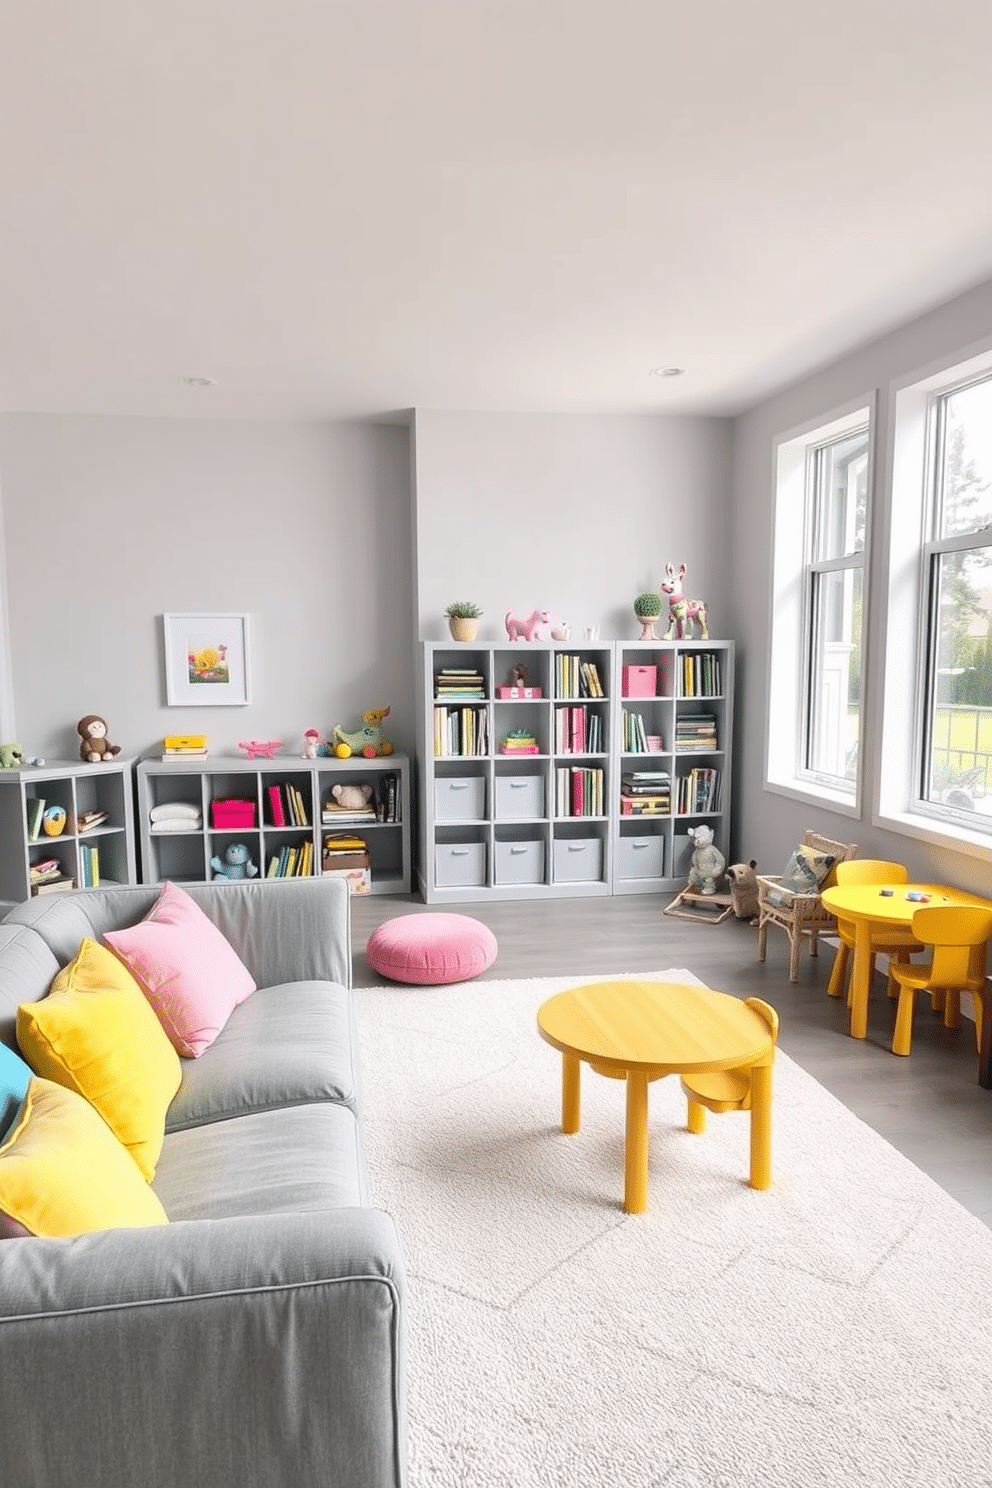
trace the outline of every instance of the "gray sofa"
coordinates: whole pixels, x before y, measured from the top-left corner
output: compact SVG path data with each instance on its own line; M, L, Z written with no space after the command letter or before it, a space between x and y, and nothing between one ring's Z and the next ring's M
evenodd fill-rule
M365 1166L357 1037L352 1005L349 904L344 883L318 878L272 884L252 882L184 886L235 947L259 986L237 1009L216 1042L196 1060L185 1060L153 1186L171 1221L166 1227L104 1231L72 1239L21 1238L0 1242L0 1480L6 1488L256 1488L400 1488L405 1483L404 1284L400 1246L391 1218L371 1205ZM160 891L142 887L40 897L15 908L0 926L0 1038L13 1047L16 1006L43 997L57 971L74 957L83 939L141 921Z

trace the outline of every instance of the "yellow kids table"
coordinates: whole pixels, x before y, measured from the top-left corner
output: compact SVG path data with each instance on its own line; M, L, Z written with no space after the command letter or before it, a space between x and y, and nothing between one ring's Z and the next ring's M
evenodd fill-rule
M665 1076L750 1068L752 1081L750 1186L767 1189L771 1181L771 1099L774 1038L764 1019L738 998L703 987L648 981L615 981L578 987L552 997L538 1008L538 1033L562 1053L562 1131L577 1134L580 1126L580 1062L587 1061L597 1074L626 1080L624 1210L637 1214L647 1210L648 1136L648 1084Z
M850 1035L858 1040L866 1037L870 988L871 932L873 926L890 929L895 926L911 928L913 914L920 907L946 904L992 909L992 903L978 896L942 884L890 884L837 886L822 891L821 902L830 912L853 925L855 941L851 980ZM984 968L986 947L978 947L975 954L975 971Z

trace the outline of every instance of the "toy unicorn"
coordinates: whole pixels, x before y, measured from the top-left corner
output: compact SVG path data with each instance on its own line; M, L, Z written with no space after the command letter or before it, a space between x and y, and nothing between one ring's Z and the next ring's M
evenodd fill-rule
M670 640L674 637L692 639L692 622L698 622L701 639L709 639L707 602L700 600L686 600L682 582L686 572L686 565L683 561L679 567L677 576L671 563L666 564L667 579L660 584L661 593L669 598L669 627L663 639Z

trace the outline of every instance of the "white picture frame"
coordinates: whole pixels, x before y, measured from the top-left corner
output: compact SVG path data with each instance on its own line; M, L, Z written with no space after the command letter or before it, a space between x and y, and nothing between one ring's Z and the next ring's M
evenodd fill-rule
M249 615L237 613L170 613L163 616L163 635L167 704L171 706L244 706L251 702L249 634Z

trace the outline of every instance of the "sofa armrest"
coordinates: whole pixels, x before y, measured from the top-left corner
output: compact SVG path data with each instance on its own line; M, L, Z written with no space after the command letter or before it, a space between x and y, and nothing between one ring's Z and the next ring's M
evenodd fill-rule
M87 1482L106 1488L177 1488L194 1480L228 1488L361 1484L363 1488L401 1488L405 1482L404 1281L400 1247L391 1218L379 1210L343 1209L100 1232L70 1240L12 1240L0 1243L0 1355L5 1363L0 1409L5 1484L44 1482L50 1488Z

